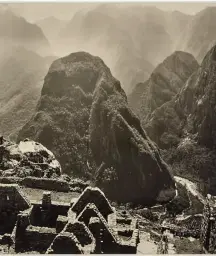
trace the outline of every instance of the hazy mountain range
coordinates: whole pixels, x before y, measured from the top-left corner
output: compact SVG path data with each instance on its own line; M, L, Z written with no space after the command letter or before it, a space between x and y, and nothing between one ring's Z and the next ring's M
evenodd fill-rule
M10 51L6 52L4 58L1 59L0 64L0 92L0 120L1 118L0 127L0 131L5 135L11 135L16 136L17 131L24 125L26 121L30 118L40 96L40 91L42 87L44 77L54 57L41 57L36 53L32 51L27 50L21 47L15 47L10 49Z
M104 173L112 179L116 177L115 170L121 170L117 175L121 181L126 178L122 174L126 161L130 168L138 171L143 162L148 161L152 164L154 172L171 173L163 162L163 158L173 167L172 171L178 174L187 175L184 171L192 168L191 177L204 180L215 176L214 171L209 171L208 177L203 177L203 161L196 167L185 149L188 141L192 141L189 147L199 159L204 155L210 170L214 169L214 111L214 72L215 48L206 54L216 42L214 16L215 8L208 8L194 15L185 14L178 11L164 11L154 7L146 7L135 5L129 8L122 5L101 4L93 8L78 11L69 21L50 16L33 24L9 10L0 10L0 41L2 45L0 55L0 116L1 120L0 132L5 135L10 135L11 139L30 137L41 142L55 153L65 172L75 176L87 178L92 175L90 168L100 167L97 154L107 166L98 177ZM191 166L179 160L178 155L183 155ZM169 180L168 184L173 190L173 179L165 175ZM111 193L109 185L104 184L104 189ZM110 131L110 138L105 135L106 128ZM162 158L155 143L162 149ZM137 194L143 189L141 181ZM132 157L127 159L128 152L132 152ZM129 149L124 143L125 139L130 145ZM100 148L100 153L95 148L95 144ZM148 156L142 155L143 149ZM140 117L135 116L130 108ZM131 177L128 169L127 178ZM141 171L145 175L146 169ZM139 174L135 177L139 180ZM161 188L166 184L165 180Z
M17 16L13 12L8 9L4 10L0 9L0 41L1 49L9 48L12 46L21 46L26 48L26 49L34 51L39 54L44 55L50 55L51 53L50 49L50 45L46 37L40 28L36 25L28 22L22 17Z

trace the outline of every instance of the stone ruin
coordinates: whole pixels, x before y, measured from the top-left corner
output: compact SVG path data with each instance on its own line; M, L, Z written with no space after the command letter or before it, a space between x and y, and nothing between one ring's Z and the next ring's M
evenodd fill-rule
M132 218L125 212L122 217L118 215L116 209L112 207L102 191L97 188L87 187L79 197L71 200L71 203L65 203L52 201L51 192L45 191L41 201L29 202L22 193L18 185L4 184L0 184L1 216L5 211L8 213L7 217L13 227L6 229L4 235L10 238L15 252L18 253L32 252L52 254L73 253L85 254L102 253L126 253L135 254L137 251L137 246L139 242L139 233L137 220ZM0 245L2 244L0 238Z
M203 218L201 228L200 237L200 241L203 247L204 252L209 253L216 253L216 197L208 194L206 200L206 201L203 212Z
M8 233L12 233L14 227L17 219L17 215L18 215L20 211L23 211L29 208L31 205L30 203L23 193L19 186L15 184L0 184L0 235L3 235Z
M168 249L169 243L168 238L166 234L162 234L162 235L157 247L157 254L168 254Z

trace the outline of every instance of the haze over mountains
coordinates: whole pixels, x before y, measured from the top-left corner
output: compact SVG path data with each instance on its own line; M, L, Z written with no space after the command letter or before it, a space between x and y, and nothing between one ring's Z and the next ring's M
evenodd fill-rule
M214 170L215 165L214 120L214 75L215 49L211 46L216 44L214 15L215 7L207 8L196 14L186 14L179 11L168 11L152 6L101 4L93 7L79 10L70 18L60 19L49 14L46 18L35 20L36 24L31 23L8 9L0 11L0 41L6 48L0 54L0 119L0 133L18 141L28 137L43 144L53 152L62 166L63 172L73 177L88 179L95 177L95 183L100 185L111 198L121 187L118 200L125 202L129 200L136 201L127 191L128 182L131 182L137 202L148 202L144 195L149 192L153 195L150 201L161 202L167 198L171 199L175 193L173 174L180 174L187 178L198 179L207 182L210 189L214 189L215 183L207 180L216 177ZM206 160L197 166L187 152L191 150L197 158ZM208 174L204 174L205 166L208 166ZM158 190L152 191L151 188L158 186ZM164 159L170 164L172 169L165 163ZM103 176L111 183L104 182ZM161 174L160 183L157 179Z
M152 6L133 5L131 6L116 4L102 4L95 7L81 9L74 14L69 21L60 20L54 17L49 17L36 23L43 29L44 33L52 43L52 49L56 55L63 56L75 51L86 51L101 57L111 69L112 73L122 82L126 93L130 93L137 83L147 80L154 68L168 56L176 50L182 50L193 54L196 59L200 62L209 49L215 44L214 27L214 13L216 7L210 7L194 15L185 14L179 11L165 11Z
M48 41L40 28L36 25L28 22L22 17L16 15L9 9L0 9L0 38L1 50L13 46L20 46L24 47L28 50L32 50L42 55L46 55L51 54L50 50L50 46Z
M154 7L149 7L141 8L137 5L130 8L126 8L116 5L103 4L90 11L81 11L75 14L72 19L61 32L58 39L59 45L65 45L63 49L69 52L82 50L89 51L93 54L99 55L107 64L111 69L114 75L120 79L124 83L124 88L127 92L131 91L133 87L136 83L147 79L156 64L164 59L168 54L172 52L173 44L175 40L166 29L167 19L174 19L177 26L179 15L170 15ZM171 20L168 24L172 24Z
M15 138L17 133L29 118L30 118L40 96L40 92L43 82L44 77L50 65L53 60L53 57L41 57L36 53L32 51L27 50L22 47L15 47L5 52L5 56L1 59L0 66L0 92L1 90L0 99L0 131L5 135L10 135Z
M207 7L207 8L201 11L191 18L187 25L179 42L179 43L178 47L193 54L197 60L201 63L206 54L215 44L215 37L214 33L215 29L215 23L216 7Z
M63 56L75 51L85 51L102 58L111 69L112 73L123 83L124 90L128 93L132 91L136 84L147 80L154 68L168 56L176 50L182 50L193 54L196 59L200 62L209 49L213 46L215 41L214 32L214 12L216 7L210 7L194 15L185 14L179 11L165 11L155 7L135 4L134 5L108 4L97 4L90 7L81 8L76 12L72 11L71 18L60 19L54 16L48 15L44 18L34 21L38 25L29 24L33 27L28 31L25 27L28 23L23 18L19 18L9 10L20 10L13 5L2 12L2 17L8 25L14 28L15 34L21 38L23 36L29 39L23 43L22 38L20 43L27 48L43 55L50 55ZM11 31L6 28L3 21L1 24L5 31ZM9 13L5 20L3 13ZM202 41L200 36L205 37ZM16 27L12 22L16 22Z

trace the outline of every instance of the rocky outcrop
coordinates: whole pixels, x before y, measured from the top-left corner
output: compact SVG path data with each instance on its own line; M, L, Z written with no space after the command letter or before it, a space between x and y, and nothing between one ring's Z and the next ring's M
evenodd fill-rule
M53 177L59 177L61 174L61 167L59 163L54 156L52 152L39 143L32 141L27 139L16 144L4 139L5 138L1 137L0 146L0 176L11 176L24 177L28 176L45 177L49 178Z
M139 116L144 124L151 113L166 102L169 101L176 95L193 72L197 70L199 66L197 62L194 57L190 54L185 52L177 51L168 57L160 64L156 68L152 73L150 77L146 82L138 84L130 95L129 97L129 101L132 108Z
M126 95L122 90L119 82L112 78L108 80L104 77L98 83L94 93L90 119L90 146L97 164L100 167L95 177L96 185L103 189L108 196L114 200L123 202L144 203L162 202L170 200L175 194L175 184L168 167L162 159L157 148L148 137L142 128L139 120L128 107Z

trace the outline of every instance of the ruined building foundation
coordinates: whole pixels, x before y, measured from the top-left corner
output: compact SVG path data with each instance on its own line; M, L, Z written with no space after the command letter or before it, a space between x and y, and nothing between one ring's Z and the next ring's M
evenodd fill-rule
M64 253L79 253L83 254L102 253L128 253L133 254L137 252L137 246L139 242L139 233L137 220L125 215L125 217L119 217L114 207L112 207L102 191L97 188L87 187L78 198L71 200L71 203L53 202L51 192L45 191L40 201L31 203L28 201L18 185L8 184L0 184L1 203L0 204L0 225L5 228L4 232L0 235L8 239L13 245L16 253L34 252L51 254ZM4 223L10 223L9 227ZM0 236L0 245L2 240Z

